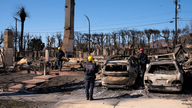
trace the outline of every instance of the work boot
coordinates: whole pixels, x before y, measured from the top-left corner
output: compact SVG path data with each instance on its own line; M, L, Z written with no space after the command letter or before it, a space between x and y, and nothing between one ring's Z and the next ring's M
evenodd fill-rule
M92 101L90 100L94 100L92 96L89 100Z
M87 97L86 100L89 100L89 97Z

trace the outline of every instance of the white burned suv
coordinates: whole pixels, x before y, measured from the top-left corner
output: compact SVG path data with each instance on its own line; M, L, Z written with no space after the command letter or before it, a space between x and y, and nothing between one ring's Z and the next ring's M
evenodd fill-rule
M145 73L144 78L144 82L145 88L149 90L160 91L180 91L182 90L182 86L184 81L183 76L183 72L184 72L181 67L175 59L169 60L159 59L158 61L158 59L154 61L151 61Z
M133 86L134 85L137 78L139 72L139 68L137 59L133 56L129 57L130 56L116 56L118 57L114 57L107 61L102 70L101 77L102 85L103 87L112 88L125 88L129 86Z

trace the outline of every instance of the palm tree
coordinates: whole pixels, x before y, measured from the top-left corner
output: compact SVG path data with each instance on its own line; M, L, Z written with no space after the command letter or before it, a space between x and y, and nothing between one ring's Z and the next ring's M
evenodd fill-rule
M22 6L20 7L19 8L17 12L16 11L16 16L20 17L21 23L21 34L19 47L20 51L23 51L23 46L22 48L23 41L23 37L24 27L24 23L27 16L28 18L28 16L27 12L26 12L24 7Z

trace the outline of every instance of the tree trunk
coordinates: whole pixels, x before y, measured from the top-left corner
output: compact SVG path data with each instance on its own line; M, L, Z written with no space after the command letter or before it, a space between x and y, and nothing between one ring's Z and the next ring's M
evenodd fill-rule
M23 37L24 25L24 21L22 21L21 24L21 31L20 44L20 52L23 52L23 44L22 46L23 42Z

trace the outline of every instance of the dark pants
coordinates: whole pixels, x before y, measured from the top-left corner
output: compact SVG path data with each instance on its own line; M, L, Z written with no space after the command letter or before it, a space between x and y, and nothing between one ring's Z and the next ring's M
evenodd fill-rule
M58 68L61 72L62 64L62 60L58 60Z
M95 83L95 79L93 78L92 78L88 80L85 80L85 90L86 98L90 99L93 98L93 91Z
M146 70L146 65L142 65L141 63L140 67L141 65L141 71L140 69L142 77L144 77L144 74Z

